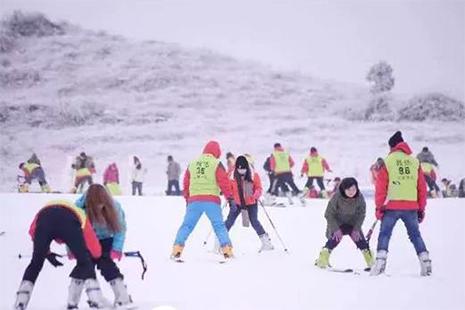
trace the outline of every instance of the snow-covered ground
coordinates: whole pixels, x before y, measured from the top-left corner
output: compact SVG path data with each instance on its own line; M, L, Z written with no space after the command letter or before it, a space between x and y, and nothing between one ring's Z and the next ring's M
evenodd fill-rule
M212 237L205 248L202 244L210 229L207 218L203 217L189 239L185 251L185 264L177 264L168 259L176 231L182 220L185 207L184 201L178 197L119 197L126 211L128 224L127 240L125 250L140 250L148 263L148 270L144 282L140 278L141 268L138 259L125 258L119 264L126 278L130 293L143 310L168 305L177 310L230 310L337 309L456 310L465 308L465 245L462 241L465 212L462 199L445 199L429 200L425 221L420 227L433 262L433 277L425 278L419 277L419 263L401 222L397 224L391 241L387 275L373 278L365 274L359 275L332 273L317 269L312 265L324 241L325 221L323 217L326 200L312 200L307 207L266 208L290 252L285 254L262 209L259 217L272 239L276 248L273 252L258 254L259 241L252 229L242 227L239 219L231 232L236 259L227 264L219 265L217 255L208 252L212 247ZM26 231L36 211L48 200L54 198L76 199L74 195L40 194L0 194L0 231L7 231L0 239L0 309L10 309L23 272L28 263L27 259L18 260L18 254L31 254L32 244ZM46 263L35 288L29 310L46 310L63 309L67 295L68 275L74 263L65 259L65 267L55 269ZM333 266L360 268L364 267L363 258L346 237L330 258ZM364 227L366 231L374 219L373 202L368 199L367 217ZM101 279L105 294L112 298L110 287ZM378 232L377 228L370 245L375 246ZM63 253L64 247L56 245L52 249Z

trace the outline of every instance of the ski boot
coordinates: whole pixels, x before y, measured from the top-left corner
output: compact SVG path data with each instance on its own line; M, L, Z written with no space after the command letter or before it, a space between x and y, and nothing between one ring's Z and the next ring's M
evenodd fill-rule
M220 247L220 244L218 238L215 237L214 245L213 248L212 252L216 254L222 254Z
M19 188L19 192L21 193L25 193L29 192L29 185L26 183L22 183L24 184L20 184Z
M302 206L306 206L306 199L308 194L308 190L309 191L307 187L305 187L300 195L299 194L299 199L302 205Z
M71 278L71 282L68 289L68 294L67 309L69 310L74 309L78 309L78 305L81 297L82 292L84 288L84 280L79 279Z
M384 273L386 265L387 255L388 252L385 250L380 250L377 252L376 261L370 272L370 276L376 276L381 274Z
M127 293L127 288L122 278L117 278L109 282L114 293L115 297L114 305L116 309L128 309L132 308L133 304L131 296Z
M41 191L44 193L50 193L51 191L51 190L48 184L43 184L45 185L41 185Z
M329 260L330 255L331 251L327 248L325 247L324 246L320 252L319 257L315 262L315 265L320 268L324 269L330 267Z
M272 244L268 234L266 233L259 236L261 243L262 243L259 252L271 250L275 249L274 248Z
M104 297L100 288L98 281L95 279L89 279L85 280L84 284L88 298L88 304L90 308L99 309L101 309L111 307L111 305Z
M374 261L372 253L370 250L371 249L365 249L361 251L367 265L367 269L366 267L365 271L370 271L372 266L374 265Z
M171 259L177 262L182 262L182 260L181 256L184 246L179 245L175 244L173 247L173 249L170 258Z
M426 251L418 254L418 256L420 263L421 270L420 275L423 276L430 276L432 273L432 267L431 260L429 257L429 253Z
M286 197L287 198L290 205L293 205L294 203L293 204L292 193L289 191L285 193Z
M31 281L23 280L21 283L19 288L16 294L18 294L17 295L14 307L15 310L24 310L26 309L31 296L34 285Z

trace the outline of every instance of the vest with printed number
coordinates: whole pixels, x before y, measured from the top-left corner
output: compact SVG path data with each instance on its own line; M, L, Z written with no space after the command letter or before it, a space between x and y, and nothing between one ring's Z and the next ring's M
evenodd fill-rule
M29 174L31 174L33 170L41 166L37 165L39 164L33 163L25 163L23 167L27 170Z
M417 187L419 163L417 159L402 152L399 151L389 154L385 160L385 162L389 177L388 194L388 199L392 201L397 201L401 200L406 201L417 201L418 196Z
M323 164L322 165L323 158L322 157L318 155L319 156L308 156L306 160L308 166L308 170L307 173L308 177L319 177L324 176L324 171Z
M275 173L288 172L292 171L289 162L289 158L290 156L288 152L280 151L274 151L273 154L275 161Z
M189 190L190 196L207 195L212 195L219 196L220 190L216 180L216 171L219 164L219 160L212 155L208 154L202 154L198 159L190 163L188 168L190 175L190 179Z

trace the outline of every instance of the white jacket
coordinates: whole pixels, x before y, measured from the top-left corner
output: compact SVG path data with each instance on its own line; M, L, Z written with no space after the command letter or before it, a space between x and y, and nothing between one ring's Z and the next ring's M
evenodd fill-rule
M135 165L134 165L132 169L131 180L133 182L144 182L144 178L147 171L147 169L143 167L141 169L137 169Z

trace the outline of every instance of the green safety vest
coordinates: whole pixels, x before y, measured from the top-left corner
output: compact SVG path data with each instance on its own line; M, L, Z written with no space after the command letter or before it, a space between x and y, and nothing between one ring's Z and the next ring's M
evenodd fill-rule
M33 163L25 163L23 166L23 168L27 170L29 174L31 174L33 170L41 166L37 165L39 164Z
M429 175L429 173L430 175L433 169L434 169L432 164L427 162L422 162L421 165L421 167L424 173Z
M275 173L288 172L292 171L289 162L289 158L290 156L288 152L282 151L274 151L273 154L275 161Z
M191 162L188 168L190 175L190 181L189 190L190 196L205 195L211 195L220 196L220 190L216 180L216 171L220 161L212 155L208 154L203 154L196 160Z
M417 189L419 161L415 158L400 151L397 151L390 154L386 157L385 162L389 177L388 192L388 199L395 201L401 200L408 201L417 201L418 196Z
M318 155L319 156L313 156L315 157L309 156L307 157L306 160L308 167L307 175L310 177L319 177L324 176L324 172L323 163L322 165L323 158Z

